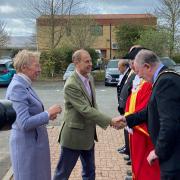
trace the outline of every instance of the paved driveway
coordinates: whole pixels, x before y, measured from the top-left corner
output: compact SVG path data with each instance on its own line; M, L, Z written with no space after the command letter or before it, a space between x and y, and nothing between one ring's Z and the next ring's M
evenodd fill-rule
M123 144L123 135L122 131L117 131L111 128L105 131L99 128L98 127L99 141L96 146L96 153L97 159L96 157L97 173L97 179L115 179L119 180L123 178L125 174L127 167L121 157L116 151L119 146ZM58 82L47 81L45 82L38 82L34 83L34 88L44 104L46 110L50 105L56 103L63 105L63 82ZM114 87L105 87L103 83L97 83L96 86L96 92L97 102L99 106L100 111L104 112L110 116L114 116L118 115L117 109L116 88ZM57 139L59 131L59 127L60 123L63 113L55 121L50 123L48 129L51 148L52 174L53 174L55 166L57 162L59 155L59 146L57 142ZM9 132L8 131L4 132L0 132L0 180L10 166L9 155L8 140L9 136ZM70 179L80 179L80 168L79 161ZM6 89L1 87L0 90L0 99L3 99L5 95Z

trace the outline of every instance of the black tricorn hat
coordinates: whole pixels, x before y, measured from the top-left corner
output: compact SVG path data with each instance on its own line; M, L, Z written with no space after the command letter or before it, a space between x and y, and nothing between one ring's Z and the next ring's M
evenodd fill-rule
M127 57L124 59L127 59L134 60L139 51L143 50L141 49L147 49L143 47L135 47L128 53L127 53L125 57Z

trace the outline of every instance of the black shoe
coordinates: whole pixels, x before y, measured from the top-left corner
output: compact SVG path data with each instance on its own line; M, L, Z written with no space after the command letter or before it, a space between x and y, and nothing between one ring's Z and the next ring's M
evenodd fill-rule
M120 151L124 149L125 147L125 145L117 149L117 151Z
M126 171L127 176L132 176L132 171L131 170L127 170L127 173Z
M132 176L126 176L124 180L132 180Z
M127 151L125 147L124 149L123 149L119 151L118 152L122 154L127 154Z
M130 160L130 156L128 155L127 154L124 158L124 160L129 161Z
M131 165L131 160L130 160L128 161L127 161L126 165Z

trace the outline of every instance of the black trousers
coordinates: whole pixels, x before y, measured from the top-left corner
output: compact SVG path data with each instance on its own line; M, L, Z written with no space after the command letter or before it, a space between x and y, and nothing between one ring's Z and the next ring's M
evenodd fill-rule
M126 150L125 153L126 154L130 156L129 142L129 135L128 131L124 129L124 133L125 145Z
M176 171L168 172L165 172L161 171L161 180L180 180L180 170ZM179 163L178 161L177 163Z

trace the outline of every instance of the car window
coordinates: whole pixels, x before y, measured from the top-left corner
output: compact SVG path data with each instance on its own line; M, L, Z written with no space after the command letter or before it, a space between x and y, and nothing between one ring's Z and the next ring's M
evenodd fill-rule
M107 65L107 68L117 68L118 66L118 60L116 61L109 61Z
M6 65L4 64L0 64L0 72L1 74L5 72L6 71L7 71Z
M67 71L74 71L75 67L73 63L72 63L70 64L69 64L68 68L67 66Z
M8 67L10 68L14 68L14 67L12 62L9 62Z

